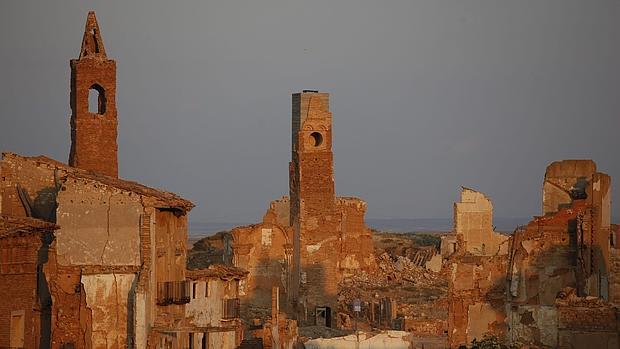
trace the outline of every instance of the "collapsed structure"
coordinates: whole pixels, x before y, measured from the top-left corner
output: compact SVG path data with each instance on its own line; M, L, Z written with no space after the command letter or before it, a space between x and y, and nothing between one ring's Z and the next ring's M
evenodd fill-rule
M456 229L457 251L449 260L452 271L449 287L449 341L451 347L456 347L486 335L493 335L514 344L553 347L567 347L584 348L594 346L604 348L617 348L620 342L620 312L609 301L617 302L617 276L620 270L616 261L617 252L610 220L610 199L611 181L608 175L598 172L592 160L566 160L553 163L547 167L543 188L543 216L537 217L527 225L516 230L508 241L509 249L500 248L490 255L469 247L472 241L494 241L495 237L480 237L479 230L471 228L462 230ZM461 205L455 204L455 227L474 218L467 212L461 211Z
M337 305L337 285L343 277L374 266L373 249L371 233L364 221L366 203L360 199L335 196L333 169L332 134L332 116L329 110L329 94L315 91L305 91L292 95L292 157L289 168L290 197L285 197L272 203L261 224L237 228L232 231L235 265L250 271L245 297L257 308L255 313L248 312L248 317L270 308L269 296L266 292L272 284L280 287L287 301L282 305L303 324L321 324L331 327Z
M237 347L241 338L238 299L239 282L247 274L231 267L186 273L187 215L194 205L177 195L118 178L117 147L117 115L115 101L116 70L114 61L107 57L94 12L89 12L79 58L71 61L71 150L68 165L45 157L27 157L4 152L0 165L0 281L0 310L0 347L83 348L159 347L176 348ZM202 287L203 311L193 311L198 287ZM89 107L89 94L96 96L97 104Z
M610 240L611 224L610 201L611 181L608 175L598 172L592 160L566 160L553 163L547 167L543 188L543 216L538 217L521 229L515 230L509 261L507 304L507 313L511 342L555 347L595 345L602 348L616 348L619 344L617 310L608 305L611 245ZM593 309L587 310L594 299ZM581 301L574 297L582 297Z
M470 343L475 338L479 339L486 333L504 337L506 331L504 309L505 280L509 237L493 231L493 207L491 201L483 194L472 189L463 187L461 193L461 201L454 204L454 229L456 240L455 254L449 257L448 262L449 293L448 298L448 330L450 347L457 347L462 344ZM449 239L444 239L441 244L448 243Z

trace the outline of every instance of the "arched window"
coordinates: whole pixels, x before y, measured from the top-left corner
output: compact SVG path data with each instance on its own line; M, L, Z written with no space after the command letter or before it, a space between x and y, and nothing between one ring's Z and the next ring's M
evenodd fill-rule
M105 91L99 84L95 84L90 87L88 96L89 112L92 113L102 115L106 112L106 102Z
M320 146L322 144L323 140L321 133L317 132L313 132L309 135L312 137L312 144L316 147Z

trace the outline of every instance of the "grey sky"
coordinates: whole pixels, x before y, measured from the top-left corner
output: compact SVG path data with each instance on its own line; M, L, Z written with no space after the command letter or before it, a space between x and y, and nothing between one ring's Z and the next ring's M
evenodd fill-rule
M543 173L549 161L568 158L591 158L615 180L613 201L620 202L620 165L617 154L620 145L620 1L614 0L450 0L312 0L139 1L1 1L0 11L0 150L30 155L43 154L66 162L69 151L69 60L78 56L87 10L96 10L107 54L118 61L119 160L120 176L181 194L197 204L190 217L196 221L259 221L271 200L288 193L288 162L290 158L290 94L303 89L319 89L330 93L333 112L336 192L365 198L369 205L368 217L385 218L451 217L452 203L457 199L460 184L476 188L493 198L496 216L515 217L539 214Z

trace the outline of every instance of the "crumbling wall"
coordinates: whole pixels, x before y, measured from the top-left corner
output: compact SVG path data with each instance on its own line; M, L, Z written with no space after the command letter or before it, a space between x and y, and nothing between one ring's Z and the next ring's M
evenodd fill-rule
M341 223L340 227L341 235L341 252L338 263L343 275L341 277L359 272L362 269L369 269L375 265L375 261L373 257L373 244L371 231L365 224L364 218L367 208L366 202L358 198L342 197L337 197L336 200L338 210L341 216Z
M135 277L135 274L123 274L111 273L106 274L82 275L81 280L86 296L86 306L89 310L91 318L92 327L91 338L93 348L119 348L126 347L129 340L134 340L128 337L128 319L132 319L129 313L128 299L133 291L132 289Z
M584 223L589 226L585 229L584 241L582 254L587 257L582 258L585 275L584 286L588 288L588 294L608 298L608 283L610 263L611 201L611 180L609 176L597 171L597 167L593 160L565 160L554 162L547 167L543 187L543 215L550 215L570 206L574 200L583 200L591 210L589 220Z
M56 240L50 245L49 256L49 261L45 265L43 269L46 280L48 284L52 300L52 311L51 315L52 319L52 336L51 340L52 344L51 348L65 348L70 345L77 349L92 348L91 337L92 320L91 312L86 305L86 297L84 288L81 282L81 269L77 266L62 266L57 263L56 252Z
M570 206L572 200L571 191L575 190L582 191L590 197L592 193L592 178L597 169L595 162L591 160L563 160L551 163L546 169L543 186L542 209L543 215L558 212L561 208Z
M537 217L526 226L514 233L510 257L508 305L508 316L511 330L510 337L515 344L557 347L586 347L586 343L594 336L606 342L594 341L607 348L607 336L593 325L601 320L589 319L596 311L587 309L572 301L580 297L594 300L602 314L612 312L603 299L614 297L613 286L615 279L609 272L614 269L613 252L610 248L610 202L609 195L611 184L609 176L596 171L596 166L592 160L569 160L552 163L547 169L543 189L543 217ZM574 295L566 297L566 289L573 290ZM617 339L611 338L609 343L617 343Z
M140 219L143 209L139 196L110 187L94 181L69 177L63 184L58 196L57 222L61 228L56 234L58 242L57 247L59 263L66 265L140 265Z
M557 310L557 330L558 340L557 347L562 348L584 348L582 349L594 348L615 349L620 347L620 313L617 308L611 306L600 299L589 297L576 297L573 290L568 289L561 295L556 302ZM554 325L552 323L545 326Z
M193 336L194 348L203 348L203 339L206 344L205 348L236 348L242 336L242 325L239 319L238 306L240 280L244 280L247 276L247 272L240 269L219 264L208 267L210 268L191 270L186 273L191 285L191 301L185 305L185 316L186 320L184 325ZM204 338L204 332L208 332L207 338Z
M46 311L49 315L49 309L37 299L38 282L38 252L42 246L41 236L36 233L26 233L3 237L3 231L0 223L0 347L11 347L11 336L14 344L16 340L21 339L24 348L37 348L42 338L41 328L42 324L41 318ZM21 334L11 333L11 316L21 313L23 328ZM45 328L43 334L49 340L50 328Z
M611 266L610 273L609 286L610 290L609 295L609 302L620 306L620 249L612 249L610 253Z
M584 290L584 283L579 281L582 277L577 264L578 246L577 244L580 226L576 223L578 219L589 212L585 201L573 202L572 208L563 208L557 213L544 217L538 217L523 229L515 232L511 254L508 301L510 302L509 319L511 330L511 340L516 343L552 346L557 346L558 330L556 298L562 289L570 287Z
M509 238L502 234L494 232L493 221L493 207L491 202L484 194L468 188L463 187L461 193L460 201L454 204L454 232L458 235L462 236L465 251L472 254L481 255L507 254L507 246L504 242Z
M191 325L198 327L219 327L224 316L222 303L224 299L231 299L238 298L238 290L239 280L225 280L218 278L199 278L201 279L191 281L197 291L185 308L185 315Z
M507 255L510 244L510 237L493 231L493 207L491 201L482 193L463 187L461 193L460 201L454 204L454 239L442 238L442 254L448 256L449 273L448 318L448 334L450 348L469 343L475 339L481 340L487 333L504 340L507 332L505 304L506 276L508 261Z
M30 216L51 222L56 222L56 195L58 191L58 180L65 172L56 168L53 164L32 159L24 158L12 153L3 153L0 163L0 194L2 198L1 213L13 216ZM32 205L24 204L24 200L28 201ZM20 198L20 189L22 193Z
M483 256L475 256L466 254L457 256L449 261L450 265L448 296L448 327L449 345L452 349L468 343L476 338L480 340L486 334L492 335L505 340L507 332L505 305L506 275L508 260L505 254L491 257Z
M153 280L157 286L158 297L163 284L167 282L185 283L186 263L187 218L183 213L175 210L171 210L157 209L155 215L155 241L154 252L155 256L153 262L154 276ZM173 328L183 321L185 317L184 304L175 304L157 305L155 313L155 325L162 327ZM184 288L187 284L184 286L179 286L189 294L189 291Z
M248 321L254 318L264 318L269 314L271 303L271 287L279 287L282 291L282 307L284 308L289 295L289 287L291 282L292 246L292 236L293 232L291 227L279 225L287 220L285 210L288 206L288 200L284 199L272 202L269 209L263 219L263 223L233 229L231 233L233 237L234 262L235 266L248 271L249 274L242 291L242 317Z

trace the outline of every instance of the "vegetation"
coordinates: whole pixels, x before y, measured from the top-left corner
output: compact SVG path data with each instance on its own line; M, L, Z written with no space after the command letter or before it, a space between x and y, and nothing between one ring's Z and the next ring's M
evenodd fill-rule
M411 235L417 246L433 246L438 250L440 249L441 241L440 235L432 234L419 233L415 233Z
M507 345L500 341L497 337L485 335L482 340L474 339L469 347L469 348L474 349L513 349L514 346ZM465 346L461 346L461 348L466 348Z

